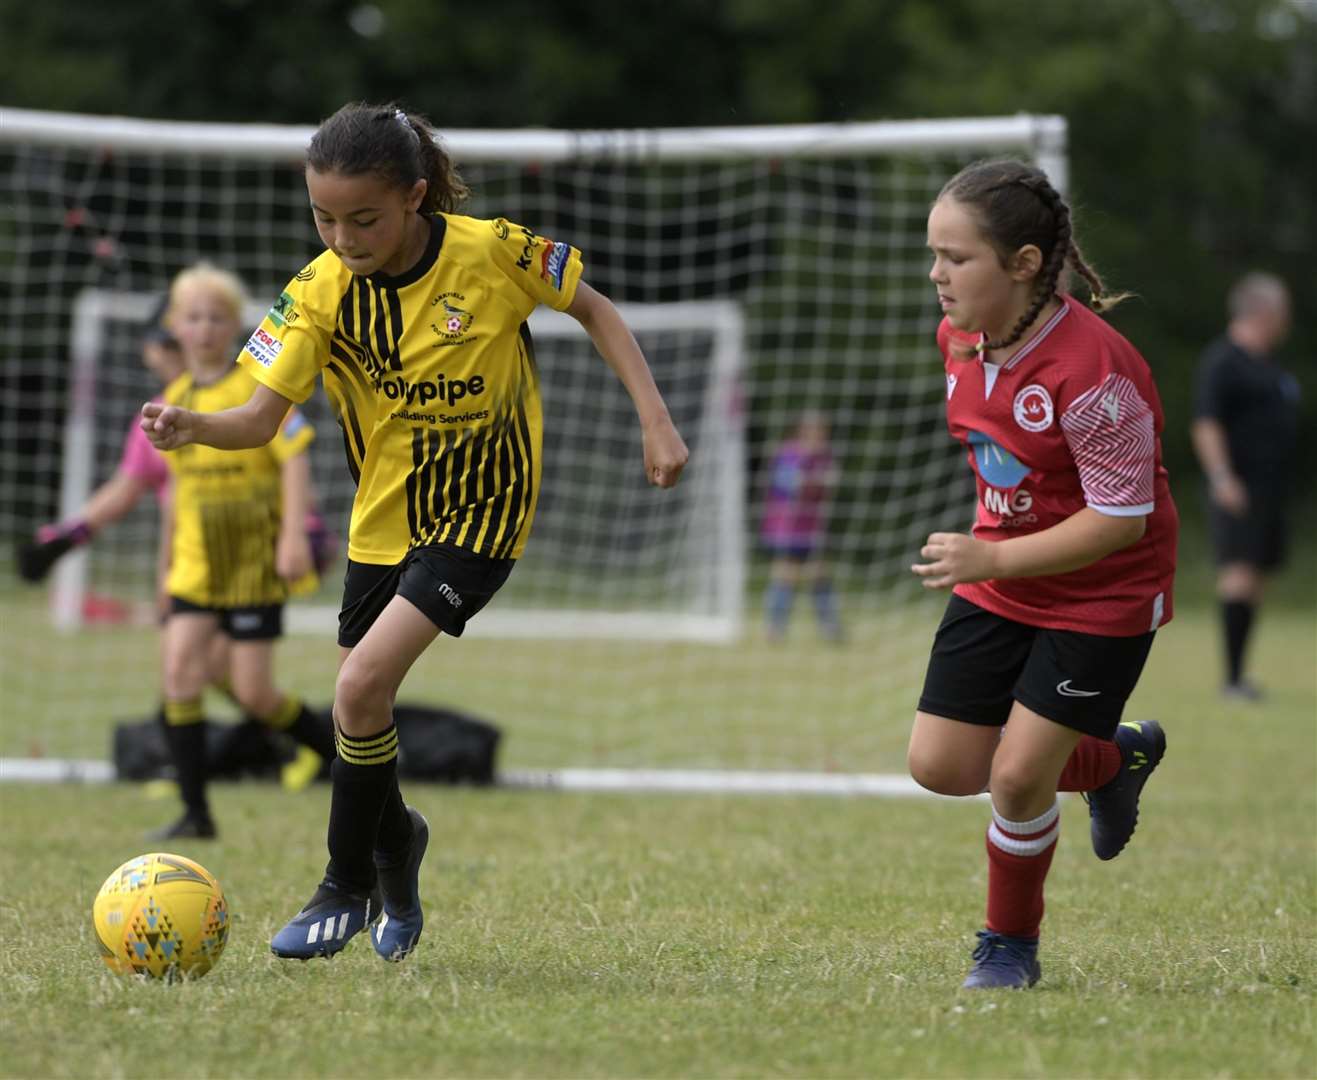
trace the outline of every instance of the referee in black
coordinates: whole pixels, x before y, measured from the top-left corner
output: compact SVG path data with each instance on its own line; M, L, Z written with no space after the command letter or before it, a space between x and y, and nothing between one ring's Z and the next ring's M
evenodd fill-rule
M1210 528L1217 566L1217 594L1221 605L1226 653L1226 681L1222 692L1228 699L1251 702L1261 700L1261 691L1243 675L1246 646L1262 596L1264 575L1282 565L1286 542L1285 504L1297 448L1299 387L1293 376L1276 365L1272 353L1288 337L1291 317L1290 293L1284 282L1274 275L1253 271L1232 287L1228 299L1229 322L1224 335L1209 345L1202 354L1196 380L1192 442L1208 484Z

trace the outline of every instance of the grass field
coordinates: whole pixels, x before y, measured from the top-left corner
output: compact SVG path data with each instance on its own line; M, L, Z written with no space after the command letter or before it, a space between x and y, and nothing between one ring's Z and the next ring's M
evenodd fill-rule
M1273 692L1265 707L1226 706L1216 697L1216 629L1210 617L1185 611L1159 639L1129 715L1161 718L1171 741L1166 763L1147 791L1139 834L1117 862L1100 864L1088 849L1085 806L1065 800L1063 836L1049 884L1040 985L1026 994L969 995L957 990L983 908L985 805L980 801L594 795L411 786L407 796L429 816L434 834L422 878L429 922L419 952L401 967L383 964L363 940L331 962L287 963L269 956L267 938L307 896L323 866L324 787L294 797L261 785L223 786L214 795L223 833L220 842L176 844L220 877L234 913L232 940L208 977L174 987L113 977L98 962L88 913L97 887L121 860L150 848L140 836L174 810L135 787L1 787L0 1076L368 1076L979 1076L1310 1077L1317 1074L1314 991L1317 980L1317 631L1311 611L1274 611L1265 616L1256 646L1258 678ZM873 757L845 761L855 771L896 768L903 729L875 733ZM824 685L821 712L850 699Z

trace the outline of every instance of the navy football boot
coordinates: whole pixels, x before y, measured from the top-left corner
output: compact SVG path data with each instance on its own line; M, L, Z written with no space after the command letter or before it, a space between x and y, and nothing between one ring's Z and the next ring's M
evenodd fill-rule
M415 808L406 807L413 826L412 840L404 851L391 855L376 851L374 859L383 898L383 913L370 935L376 951L385 960L400 961L406 958L415 947L423 928L423 916L419 894L419 868L428 845L429 833L428 821Z
M1165 733L1157 721L1123 721L1116 730L1115 741L1121 753L1121 766L1115 777L1105 785L1084 795L1089 806L1092 847L1101 860L1112 860L1123 850L1134 832L1138 818L1138 801L1143 787L1164 756L1166 749Z
M972 954L975 963L963 984L963 989L1026 989L1033 986L1040 978L1041 970L1037 957L1038 939L1007 936L985 929L978 932L978 942Z
M377 918L381 909L381 900L378 885L369 895L344 890L325 878L307 905L271 939L271 951L280 958L307 959L319 956L331 956L342 950L350 940Z

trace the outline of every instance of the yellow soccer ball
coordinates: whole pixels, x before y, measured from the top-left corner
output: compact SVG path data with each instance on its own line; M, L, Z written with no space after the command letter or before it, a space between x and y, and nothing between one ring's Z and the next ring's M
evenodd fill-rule
M129 860L116 869L103 884L93 904L93 920L102 959L112 971L122 974L142 974L157 978L203 975L217 962L227 941L229 929L228 908L218 881L205 869L187 857L166 853L148 853Z

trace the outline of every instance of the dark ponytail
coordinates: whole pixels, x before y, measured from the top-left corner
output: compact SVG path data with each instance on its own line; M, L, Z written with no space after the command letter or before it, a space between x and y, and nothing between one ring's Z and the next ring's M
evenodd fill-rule
M356 103L346 105L322 122L310 141L305 165L318 172L350 175L375 174L398 190L409 191L418 179L426 179L428 186L419 211L426 214L455 211L470 193L426 117L407 113L393 104L378 106Z
M1063 285L1067 266L1083 277L1090 291L1089 305L1103 313L1131 295L1126 293L1109 295L1096 271L1084 259L1074 237L1070 208L1042 170L1014 160L979 162L964 168L944 186L938 198L948 197L968 207L1003 264L1020 248L1031 244L1039 248L1043 258L1030 306L1003 339L980 344L980 352L1009 347L1020 339L1044 307Z

